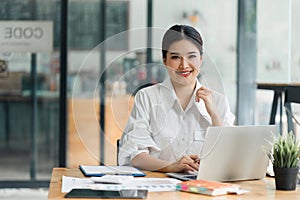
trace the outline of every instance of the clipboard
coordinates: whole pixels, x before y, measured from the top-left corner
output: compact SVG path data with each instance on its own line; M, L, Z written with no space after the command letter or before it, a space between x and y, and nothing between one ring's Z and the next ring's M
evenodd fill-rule
M65 195L65 198L109 198L128 199L144 199L147 197L148 191L149 190L138 190L134 189L130 190L121 190L117 191L101 190L84 189L80 189L76 188L78 189L73 189Z
M129 166L95 166L79 165L79 168L85 176L89 177L93 176L100 177L106 175L125 175L137 177L143 177L147 175L135 167Z

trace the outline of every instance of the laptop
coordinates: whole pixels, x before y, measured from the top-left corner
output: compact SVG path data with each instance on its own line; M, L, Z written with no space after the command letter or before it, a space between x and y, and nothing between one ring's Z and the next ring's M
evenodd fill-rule
M267 142L272 140L274 135L276 135L277 129L275 125L262 125L258 126L241 126L219 127L208 127L202 150L201 152L199 169L197 174L171 173L167 173L167 175L182 180L189 180L198 179L224 182L231 181L252 180L257 179L261 179L265 177L269 161L266 151L271 149L271 145Z

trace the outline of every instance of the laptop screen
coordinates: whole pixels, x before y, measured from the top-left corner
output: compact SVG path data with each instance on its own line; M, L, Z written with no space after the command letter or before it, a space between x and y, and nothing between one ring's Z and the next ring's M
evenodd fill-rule
M217 181L232 181L243 180L260 179L265 177L267 168L269 162L267 154L265 149L271 148L271 147L268 141L272 141L273 134L277 132L276 125L265 125L263 126L242 126L220 127L210 127L207 129L206 136L201 154L201 160L197 179L201 179Z

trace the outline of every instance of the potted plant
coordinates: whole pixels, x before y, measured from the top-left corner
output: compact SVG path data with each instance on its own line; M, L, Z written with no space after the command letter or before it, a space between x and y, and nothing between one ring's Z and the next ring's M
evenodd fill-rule
M272 145L272 151L268 153L272 162L274 171L276 190L295 190L297 182L297 178L299 170L299 164L300 148L299 143L294 136L293 132L289 132L286 136L281 135L277 138L274 138Z

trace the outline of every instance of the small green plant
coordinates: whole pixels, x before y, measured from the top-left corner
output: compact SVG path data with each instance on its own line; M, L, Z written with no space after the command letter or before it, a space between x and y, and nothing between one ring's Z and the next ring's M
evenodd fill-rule
M272 148L272 152L269 153L269 156L272 162L274 167L287 168L294 168L298 167L298 162L300 154L300 148L299 143L294 136L293 132L291 131L285 136L281 135L277 138L274 139Z

